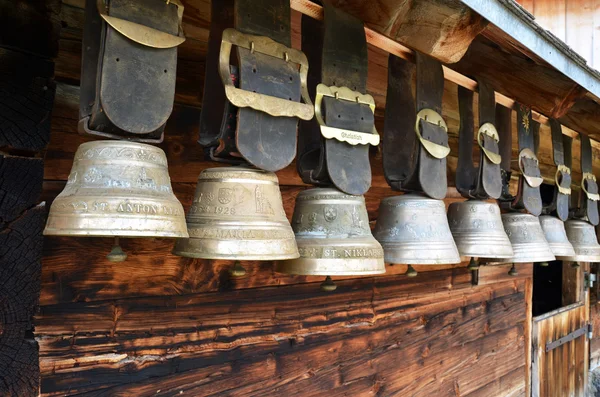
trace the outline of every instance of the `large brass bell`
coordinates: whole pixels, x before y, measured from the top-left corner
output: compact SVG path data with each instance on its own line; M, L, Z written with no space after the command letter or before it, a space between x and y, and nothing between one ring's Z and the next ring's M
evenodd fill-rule
M51 206L44 234L49 235L76 236L151 237L164 237L179 238L188 237L183 208L172 191L165 153L157 147L139 143L116 141L94 141L80 145L75 155L73 166L64 190L58 195ZM116 244L109 259L115 261L122 261L126 256Z
M567 238L564 221L554 216L546 215L538 217L546 239L556 259L563 260L569 257L573 257L575 254L574 248Z
M383 199L380 204L378 218L373 235L381 244L384 250L385 262L396 264L452 264L461 262L460 256L449 227L444 202L439 200L429 198L413 193Z
M514 255L510 258L504 261L490 260L485 259L485 262L506 263L546 262L556 260L545 237L538 217L530 214L510 212L501 215L505 231L512 245Z
M509 258L513 256L513 250L509 239L504 229L499 207L496 203L492 203L480 200L468 200L463 202L456 202L449 205L448 212L448 220L450 228L459 252L461 256L469 257L500 258Z
M371 234L364 197L349 195L332 188L314 188L302 192L297 196L292 225L301 258L277 262L276 271L289 274L334 276L335 275L364 275L385 273L383 249Z
M194 200L187 216L187 222L190 238L177 241L173 253L185 257L212 259L249 260L272 260L293 259L299 256L293 232L284 212L277 176L273 172L240 167L223 167L203 170L199 176Z
M587 222L582 220L571 219L565 222L565 227L567 236L573 247L575 252L575 256L566 257L564 260L590 262L596 262L600 261L600 248L595 231L594 226Z

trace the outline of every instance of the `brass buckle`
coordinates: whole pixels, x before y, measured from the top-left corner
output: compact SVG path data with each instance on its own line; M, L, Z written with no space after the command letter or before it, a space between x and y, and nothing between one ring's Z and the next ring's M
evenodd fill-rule
M337 100L343 100L353 102L360 104L368 105L373 113L375 112L375 102L372 96L367 94L362 94L357 91L353 91L346 87L327 86L324 84L318 84L316 88L316 93L314 109L316 119L320 127L322 135L328 139L334 139L354 145L361 144L361 145L370 144L376 146L380 143L380 137L374 125L370 134L362 132L326 126L321 110L321 105L324 96L334 98Z
M582 190L586 193L587 198L592 201L599 201L600 199L600 194L597 194L591 193L586 189L585 182L586 180L590 180L594 182L596 182L596 177L592 173L584 172L582 177L581 186Z
M571 174L571 170L565 165L561 164L562 165L558 165L555 175L555 183L558 188L559 193L566 195L570 195L571 193L571 188L569 187L564 187L560 186L559 181L559 175L564 174Z
M488 122L483 124L479 129L477 135L477 141L480 147L483 151L485 155L491 163L496 164L500 164L502 159L500 155L489 150L484 147L482 139L482 135L486 135L495 140L497 144L499 141L499 135L494 125Z
M103 0L97 0L97 5L100 16L113 28L126 37L135 42L150 47L162 49L176 47L185 41L185 38L182 26L182 20L184 7L180 0L166 0L167 4L174 4L178 9L178 21L179 31L177 36L143 25L108 15L109 11L109 7L105 4Z
M519 154L518 162L519 168L526 181L532 188L536 188L540 186L543 182L543 177L533 177L526 174L523 167L522 160L526 158L534 160L539 168L539 161L537 157L533 151L528 148L524 148Z
M310 120L314 115L314 109L307 90L307 81L308 61L304 53L298 50L286 47L268 37L245 34L231 28L223 30L220 52L219 71L224 86L227 99L235 106L239 108L249 107L276 117L295 117L305 120ZM294 63L300 65L301 93L304 103L297 102L245 90L235 87L230 74L229 62L231 50L234 45L239 47Z
M429 123L442 127L447 134L448 130L446 123L440 114L433 110L425 108L419 111L416 118L415 131L421 143L428 153L435 158L442 159L446 157L450 152L450 148L424 139L421 134L419 126L419 122L423 120Z

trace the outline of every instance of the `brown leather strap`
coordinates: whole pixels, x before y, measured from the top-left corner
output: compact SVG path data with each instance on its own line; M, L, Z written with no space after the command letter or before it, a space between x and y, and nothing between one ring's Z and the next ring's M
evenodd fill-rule
M499 198L501 194L502 184L500 169L500 164L492 162L498 160L494 157L499 155L499 146L495 122L495 95L491 87L482 81L478 79L479 93L479 117L480 127L477 137L474 138L474 121L472 105L473 101L473 92L463 87L458 88L460 120L459 141L459 155L456 176L456 188L464 197L481 199L494 198ZM479 167L477 169L473 164L473 139L480 145Z
M236 135L236 143L239 153L250 163L258 168L270 171L277 171L289 165L295 157L298 120L296 117L276 117L249 107L239 108ZM298 64L244 48L236 47L239 69L240 89L292 101L299 102L301 97L301 85ZM268 37L285 46L291 47L291 12L289 0L235 0L234 27L242 33Z
M412 73L410 66L390 56L390 69L388 83L388 96L386 108L384 155L384 171L387 179L393 189L407 191L420 191L433 198L444 199L447 190L446 167L446 156L449 151L447 130L441 118L441 111L444 80L441 64L432 58L415 52L417 82L416 95L416 107L412 98L410 77ZM428 109L431 119L419 118L418 125L416 121L420 111ZM409 115L397 116L395 112L410 113L411 108L416 108L417 118ZM431 143L437 148L437 157L432 154L426 144L431 147ZM399 159L408 160L404 163L398 160L385 158L397 155ZM423 140L415 139L416 127ZM400 146L385 147L388 142L394 142ZM392 120L400 124L392 125ZM388 136L390 133L399 137ZM433 117L438 118L439 124Z
M501 170L502 190L499 200L502 203L509 203L513 201L514 197L510 192L510 182L512 174L511 166L512 150L512 110L501 105L496 105L496 125L500 140L499 152L501 156L501 162L500 166Z
M346 87L353 91L366 92L368 62L367 53L367 46L363 23L359 20L335 8L326 2L324 6L324 22L304 16L302 20L302 47L311 65L308 78L309 91L314 101L316 86L320 83L330 87ZM371 185L371 176L368 145L352 145L334 138L326 139L322 136L320 126L315 119L300 123L297 167L300 175L305 182L320 185L334 184L339 190L350 194L363 195ZM327 127L339 128L358 132L371 133L374 125L374 115L369 106L352 101L323 97L322 112Z
M80 99L80 132L112 138L155 143L162 141L165 124L172 111L175 89L177 57L177 48L153 48L136 42L121 33L100 18L97 0L88 0L86 4L86 25L84 29L81 94ZM178 35L180 24L177 5L160 0L112 0L100 3L105 9L108 16L134 22L173 35Z
M600 220L598 210L598 195L599 191L597 182L593 174L592 159L592 151L590 138L586 135L580 134L581 148L581 160L582 182L582 192L580 192L579 201L579 207L576 212L576 216L583 217L587 219L592 225L598 225Z
M550 123L553 151L553 158L554 162L557 167L555 182L551 189L543 186L542 193L542 198L544 202L544 213L554 215L564 221L568 219L569 211L570 193L566 192L570 191L571 183L571 172L565 163L565 155L564 151L562 129L560 123L554 119L550 119Z
M524 209L536 216L540 216L542 209L542 203L540 190L541 178L541 173L535 151L535 139L534 135L538 133L540 125L532 120L531 109L519 103L517 110L517 120L519 147L519 157L518 162L522 172L519 179L519 185L517 194L511 206L514 209ZM535 181L539 181L539 183L532 183Z

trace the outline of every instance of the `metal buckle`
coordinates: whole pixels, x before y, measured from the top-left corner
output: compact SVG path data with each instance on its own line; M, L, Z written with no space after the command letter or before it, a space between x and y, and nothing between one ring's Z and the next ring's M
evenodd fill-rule
M559 180L559 176L562 174L571 174L571 170L565 165L560 164L562 165L558 165L555 175L555 183L558 189L559 193L566 195L570 195L571 193L571 188L569 187L564 187L560 186Z
M143 25L108 15L109 11L109 7L105 4L103 0L97 0L97 5L100 16L113 28L126 37L135 42L150 47L162 49L176 47L185 41L185 38L182 26L182 20L184 7L180 0L167 0L165 4L174 4L178 9L178 21L179 31L177 36Z
M586 180L590 180L596 183L596 177L592 173L584 172L582 177L581 186L582 190L586 193L587 198L592 201L599 201L600 199L600 194L591 193L587 190L585 182Z
M268 37L245 34L231 28L223 30L220 52L219 71L224 86L227 99L235 106L239 108L249 107L276 117L295 117L305 120L310 120L314 115L314 109L307 90L307 81L308 61L304 53L298 50L286 47ZM231 78L229 65L231 50L234 45L239 47L294 63L300 65L301 93L304 103L297 102L245 90L235 87Z
M496 164L500 164L502 159L500 154L492 152L484 147L482 139L482 135L486 135L495 140L497 144L499 141L499 135L494 125L488 122L489 123L485 123L479 128L477 136L477 141L480 147L483 151L485 155L491 163Z
M528 148L524 148L519 154L518 162L519 168L526 181L532 188L536 188L540 186L543 182L543 177L535 177L527 175L525 171L523 166L522 161L525 158L534 160L539 168L539 161L537 157L533 151Z
M361 144L361 145L370 144L376 146L380 143L380 137L374 125L371 132L369 133L332 127L326 125L321 112L321 105L324 96L334 98L337 100L343 100L368 105L373 113L375 112L375 103L374 98L370 95L354 91L346 87L327 86L324 84L318 84L316 88L316 93L314 109L316 119L320 127L322 135L328 139L334 139L354 145Z
M419 111L416 118L415 131L421 143L428 153L434 157L440 159L446 158L450 152L450 148L424 139L421 134L419 126L419 122L423 120L429 123L442 127L447 134L448 130L446 123L440 114L433 110L425 108Z

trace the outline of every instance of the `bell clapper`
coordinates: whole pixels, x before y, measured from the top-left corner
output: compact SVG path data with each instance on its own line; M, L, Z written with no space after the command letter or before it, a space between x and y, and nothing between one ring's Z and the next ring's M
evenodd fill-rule
M515 263L513 263L511 268L508 273L508 275L513 276L517 276L518 274L518 272L514 264Z
M479 269L479 265L478 261L476 261L474 257L471 257L470 261L467 267L468 270L474 271Z
M229 271L230 276L236 278L242 277L246 275L246 271L239 261L236 261L233 266Z
M548 267L549 265L549 263L547 262L542 262L538 264L542 267Z
M119 241L119 237L115 237L113 246L109 254L108 254L106 258L111 262L122 262L126 260L127 259L127 255L122 249L120 246Z
M580 266L578 262L573 262L571 265L572 268L576 268L575 269L580 267Z
M412 266L413 265L408 265L407 271L406 271L405 275L408 277L415 277L419 274L418 273Z
M326 292L331 292L336 290L337 288L337 286L333 281L330 276L327 276L326 278L321 285L321 290L325 291Z

